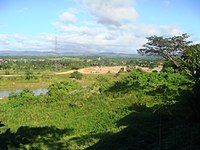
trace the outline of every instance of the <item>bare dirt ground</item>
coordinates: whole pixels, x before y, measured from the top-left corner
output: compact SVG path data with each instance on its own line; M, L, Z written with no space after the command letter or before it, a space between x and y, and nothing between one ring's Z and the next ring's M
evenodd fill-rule
M78 71L83 74L105 74L109 72L112 73L118 73L121 68L124 68L124 71L126 71L126 66L113 66L107 67L109 66L104 67L100 67L96 66L98 67L91 67L79 69Z
M105 74L109 72L111 73L115 73L120 72L118 71L122 68L124 68L124 71L126 71L127 67L125 66L109 66L101 67L95 66L97 67L92 67L84 68L77 70L79 72L83 74ZM69 74L75 71L76 70L69 70L71 71L62 72L54 73L57 74Z
M121 68L124 68L124 72L125 70L126 72L127 68L126 66L107 66L101 67L95 66L97 67L91 67L83 68L78 70L77 71L83 74L105 74L109 72L112 73L118 73ZM147 72L151 72L155 70L159 72L162 70L162 66L161 65L157 67L156 67L152 69L151 69L147 67L143 67L135 66L135 68L140 68L145 71ZM57 72L54 74L69 74L77 70L71 70L70 71L62 72Z
M112 73L118 73L121 68L124 68L124 72L125 70L126 72L127 68L126 66L104 66L100 67L96 66L97 67L91 67L83 68L78 70L77 71L83 74L105 74L109 72ZM159 72L162 70L162 66L161 65L157 67L156 67L152 69L151 69L147 67L134 66L136 67L134 68L140 68L145 71L147 72L151 72L155 70ZM55 74L59 75L60 74L69 74L74 72L75 71L77 70L70 70L69 71L63 72L56 72ZM5 77L10 77L23 76L21 75L0 75L0 76Z
M5 77L12 77L23 76L21 75L0 75L0 76Z
M140 68L145 71L148 72L156 71L160 72L162 70L163 66L161 65L159 65L159 66L152 69L147 67L134 66L136 67L134 68Z

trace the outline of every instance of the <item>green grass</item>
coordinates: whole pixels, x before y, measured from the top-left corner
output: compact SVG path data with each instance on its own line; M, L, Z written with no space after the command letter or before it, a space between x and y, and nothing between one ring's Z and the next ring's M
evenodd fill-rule
M88 135L98 134L106 132L114 132L119 131L122 129L116 126L116 122L126 115L132 112L128 108L132 105L132 101L130 100L108 98L108 97L99 94L98 91L93 90L93 93L88 93L90 89L86 88L76 93L71 94L68 99L61 101L49 103L45 103L41 102L36 104L29 104L14 108L4 108L4 106L1 107L0 120L5 124L7 128L10 128L12 133L17 133L20 127L38 128L45 127L55 127L60 130L69 129L73 132L69 135L65 134L59 137L59 141L63 143L69 143L68 148L72 149L76 149L78 146L81 150L85 148L96 143L100 137L92 138L92 141L86 141L89 139L78 139L82 142L86 144L79 145L78 140L72 140L72 138L76 139ZM45 148L45 144L43 140L39 143L34 145L37 147L41 144ZM28 147L29 144L26 145Z
M198 143L200 126L199 123L193 124L184 121L185 113L180 103L169 104L164 103L165 98L176 100L186 97L177 96L176 92L170 97L160 96L160 91L156 90L157 86L153 85L157 83L171 85L172 77L181 76L178 74L168 74L168 78L163 75L141 73L137 71L130 76L125 73L116 76L115 74L95 75L84 75L82 80L76 80L77 84L71 86L76 86L75 89L68 84L67 88L62 86L65 84L58 84L58 90L56 86L53 87L52 96L48 94L35 97L21 95L21 98L17 97L14 99L4 99L0 104L0 120L5 126L0 128L0 148L17 149L62 149L123 149L182 149L186 146L186 149L199 149ZM50 83L56 81L74 81L67 75L57 75L45 81ZM145 77L154 81L148 86L142 87L147 83ZM175 85L174 91L180 90L180 85ZM155 76L159 76L160 80L156 80ZM122 85L120 91L118 85ZM23 101L25 99L24 103L17 103ZM117 82L119 80L118 84L112 84ZM134 86L138 86L137 90Z
M8 90L27 89L33 89L42 88L46 88L51 84L55 82L60 82L68 80L72 80L74 79L70 78L70 74L55 75L54 72L46 71L42 71L44 72L40 72L40 74L34 76L36 77L29 80L26 80L24 75L20 76L10 77L6 77L0 76L0 81L1 79L0 86L0 90ZM95 74L89 74L87 75L83 75L83 79L82 80L78 80L79 83L84 86L88 86L96 83L99 82L96 78L99 76L103 76L101 75ZM107 73L109 74L102 75L106 78L110 81L117 80L119 80L123 75L124 77L125 73L121 73L120 76L116 77L115 78L115 74Z

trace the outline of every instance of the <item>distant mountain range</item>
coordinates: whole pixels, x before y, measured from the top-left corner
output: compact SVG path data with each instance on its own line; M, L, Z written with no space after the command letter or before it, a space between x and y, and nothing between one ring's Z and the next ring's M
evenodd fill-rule
M0 51L0 56L38 56L53 55L57 53L52 52L48 52L34 51Z
M106 52L99 52L101 53L93 52L94 53L90 52L86 53L80 52L79 53L75 52L62 52L46 51L45 52L39 51L0 51L0 56L51 56L55 55L60 56L64 55L75 56L83 56L81 55L90 56L122 56L126 57L135 56L140 56L137 54L130 54L122 53Z

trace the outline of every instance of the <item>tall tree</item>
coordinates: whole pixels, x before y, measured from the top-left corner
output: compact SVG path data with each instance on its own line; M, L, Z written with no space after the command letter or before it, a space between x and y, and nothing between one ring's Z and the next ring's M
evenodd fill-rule
M192 45L188 47L187 47L182 56L183 62L184 63L183 66L185 66L186 69L189 70L188 73L193 79L196 82L194 83L200 84L200 44L194 44L196 45Z
M147 43L143 45L143 48L139 49L138 48L138 53L144 55L149 55L160 56L171 62L179 69L185 72L194 82L195 83L193 88L194 98L192 102L190 102L194 105L193 109L198 119L200 119L200 109L199 111L200 103L199 99L200 95L200 44L196 44L194 45L190 44L193 42L186 40L190 37L186 34L182 34L181 36L177 36L166 38L165 38L161 36L155 36L147 37L148 41Z
M185 61L183 58L184 53L189 46L191 42L191 41L186 40L189 38L189 35L185 34L180 35L182 36L177 36L165 38L161 36L153 36L147 37L148 42L142 46L144 47L142 48L137 50L139 54L143 55L147 55L147 56L151 55L156 56L160 56L169 61L173 63L179 69L186 65Z
M180 35L182 36L177 36L166 38L165 38L161 36L153 36L147 37L148 42L142 46L144 47L140 49L138 49L138 53L144 55L149 55L160 56L172 62L176 67L180 67L179 61L182 61L181 57L186 48L187 47L188 47L191 42L192 41L187 41L188 37L189 39L189 35L185 34Z

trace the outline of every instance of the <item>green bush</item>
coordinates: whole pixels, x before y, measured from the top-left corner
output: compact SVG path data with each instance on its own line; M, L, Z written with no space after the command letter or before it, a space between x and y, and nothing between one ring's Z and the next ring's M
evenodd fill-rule
M84 74L79 73L81 72L75 71L74 72L70 74L70 78L74 78L80 80L82 79L83 75Z
M23 90L23 91L19 93L15 92L10 93L8 97L8 105L11 107L17 107L23 105L29 104L31 103L35 103L37 99L37 98L31 90L27 89Z
M120 73L124 72L124 68L119 68L121 69L117 72Z
M7 69L5 72L5 75L10 75L10 73Z
M74 90L78 87L76 82L74 81L69 81L65 82L56 82L52 84L48 87L48 93L47 93L49 97L48 100L51 101L56 101L65 99L65 98L68 94L69 92Z
M164 72L156 73L147 73L137 69L133 71L126 77L116 82L111 86L107 88L107 92L116 93L116 92L123 93L127 93L133 91L140 91L144 93L152 96L158 99L160 99L164 102L172 101L176 99L180 95L181 91L182 91L187 89L189 84L193 84L186 76L182 75L179 73L175 73L174 69L170 67L171 68L165 68Z

